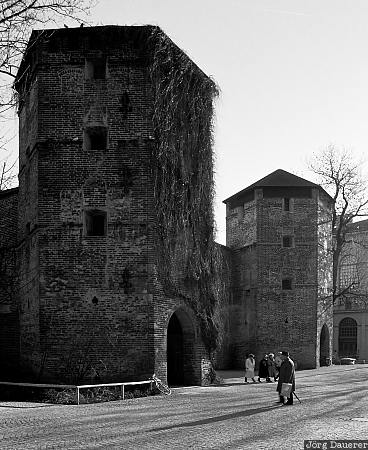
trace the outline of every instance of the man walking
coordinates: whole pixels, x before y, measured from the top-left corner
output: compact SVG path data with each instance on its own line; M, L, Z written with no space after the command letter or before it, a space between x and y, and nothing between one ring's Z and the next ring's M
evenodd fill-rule
M295 390L295 370L294 363L289 356L289 352L283 351L281 354L282 363L279 370L279 377L277 387L277 391L279 394L279 403L286 405L293 405L293 393ZM282 391L282 383L287 383L291 384L291 390L286 403L285 402L285 397Z

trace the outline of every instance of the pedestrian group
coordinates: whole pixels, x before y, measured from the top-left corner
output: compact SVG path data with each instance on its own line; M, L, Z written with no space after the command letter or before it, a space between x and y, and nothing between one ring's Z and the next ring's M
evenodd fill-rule
M259 363L258 378L258 382L261 383L263 379L264 381L270 383L277 380L277 387L276 389L279 395L279 399L278 403L285 405L293 405L293 397L295 390L295 370L294 363L290 357L289 352L285 351L276 353L276 357L273 353L265 354ZM248 379L251 379L255 383L257 382L255 378L255 354L249 353L246 358L245 363L245 383L248 383Z

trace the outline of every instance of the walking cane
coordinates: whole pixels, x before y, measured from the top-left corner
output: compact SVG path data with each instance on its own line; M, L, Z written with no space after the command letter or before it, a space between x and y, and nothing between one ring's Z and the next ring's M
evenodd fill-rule
M299 398L295 392L294 390L293 394L298 400L300 404L301 402Z

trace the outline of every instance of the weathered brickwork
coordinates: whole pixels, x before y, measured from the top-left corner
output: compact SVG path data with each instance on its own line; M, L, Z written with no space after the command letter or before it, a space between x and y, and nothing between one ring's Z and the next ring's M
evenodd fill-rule
M315 193L318 204L318 257L317 261L318 277L317 333L317 360L320 365L326 365L332 363L333 351L333 313L334 307L331 294L332 290L332 267L333 263L332 242L332 228L330 204L330 198L321 190Z
M16 366L19 358L19 333L18 312L16 300L16 255L17 233L17 220L18 188L0 192L0 356L2 363L2 373L7 376L12 367Z
M166 380L168 362L167 347L169 322L175 316L180 322L183 383L204 383L210 366L195 314L183 299L167 294L160 283L157 270L157 228L154 195L152 148L154 142L152 85L149 74L150 40L151 27L99 27L101 28L58 30L32 34L30 48L22 64L17 82L20 99L20 155L18 231L20 346L20 363L27 376L50 381L105 381L146 378L154 372Z
M326 294L331 284L331 261L327 247L331 241L331 223L328 215L331 201L318 186L308 182L303 187L303 180L283 171L276 171L258 183L225 201L227 205L227 224L231 224L227 231L227 245L233 248L232 298L231 315L233 344L232 349L234 362L239 367L244 366L244 357L247 352L254 352L259 359L265 353L288 349L300 368L311 368L319 365L320 353L320 335L322 327L326 324L330 337L332 333L332 311L322 307L328 303ZM250 210L254 222L245 226L248 232L244 233L244 216L248 222ZM326 357L330 356L331 346L329 341ZM321 245L326 239L328 244Z

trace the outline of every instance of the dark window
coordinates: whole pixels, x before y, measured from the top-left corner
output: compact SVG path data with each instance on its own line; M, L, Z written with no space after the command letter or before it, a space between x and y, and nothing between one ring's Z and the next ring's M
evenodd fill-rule
M86 79L92 80L91 79L101 80L106 79L106 71L107 73L106 66L107 68L106 62L106 58L95 58L97 59L86 60L85 71L85 73Z
M344 318L339 325L339 335L338 339L339 347L339 357L357 357L357 323L354 319L350 318Z
M85 212L85 234L88 236L102 236L106 235L106 212L99 210L90 210Z
M285 197L283 201L284 211L290 211L290 198Z
M282 241L282 246L285 247L293 247L293 237L291 236L283 236Z
M290 278L285 278L283 279L282 280L282 290L291 290L292 288L292 279Z
M342 337L347 337L356 338L357 334L357 323L354 319L350 318L345 318L340 322L339 329L339 336Z
M128 113L132 111L132 107L129 95L127 91L125 91L121 97L120 100L121 107L120 108L122 113L124 117L126 117Z
M91 127L86 129L84 135L84 150L107 150L107 127L97 126L95 127Z

